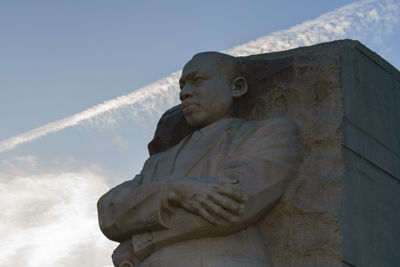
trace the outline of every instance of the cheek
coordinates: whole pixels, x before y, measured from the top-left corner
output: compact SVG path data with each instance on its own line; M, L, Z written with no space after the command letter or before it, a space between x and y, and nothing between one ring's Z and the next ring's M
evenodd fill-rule
M216 86L212 86L201 92L201 95L199 95L203 100L204 103L210 105L216 105L229 103L230 99L232 98L231 93L229 88L220 87Z
M210 99L215 106L219 109L223 110L227 110L230 109L233 104L233 99L230 93L226 92L223 93L225 94L219 94L211 99Z

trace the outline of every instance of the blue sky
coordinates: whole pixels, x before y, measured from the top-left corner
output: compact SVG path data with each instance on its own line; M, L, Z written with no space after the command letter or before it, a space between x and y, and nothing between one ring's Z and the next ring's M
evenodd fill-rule
M0 122L2 126L0 133L0 206L4 212L0 219L0 229L5 228L9 231L0 231L0 239L7 241L0 245L0 265L44 266L43 259L52 266L110 266L109 254L115 245L102 237L97 228L95 202L109 187L134 176L140 169L147 156L146 145L152 136L157 119L162 112L177 102L177 71L197 52L213 50L243 55L281 50L344 38L357 39L382 56L396 67L400 69L400 55L398 48L400 37L400 0L334 1L183 1L39 1L1 1L0 6ZM47 250L54 250L50 257ZM80 238L67 238L76 235Z
M0 138L6 138L49 122L73 114L93 105L130 92L177 70L195 53L201 51L227 49L260 37L272 32L290 27L351 2L352 1L249 1L245 4L240 1L114 1L40 1L2 1L0 12L1 52L1 72L4 76L1 80L1 120L5 127L0 134ZM13 114L10 119L3 114Z

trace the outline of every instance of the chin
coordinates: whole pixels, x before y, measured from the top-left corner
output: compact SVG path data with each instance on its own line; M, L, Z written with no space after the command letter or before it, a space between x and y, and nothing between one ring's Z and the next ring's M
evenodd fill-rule
M202 127L202 124L199 122L198 122L195 120L186 119L186 120L189 125L189 126L194 127Z
M185 115L185 118L188 124L193 127L203 127L204 125L204 121L199 118L198 118L192 114L190 115Z

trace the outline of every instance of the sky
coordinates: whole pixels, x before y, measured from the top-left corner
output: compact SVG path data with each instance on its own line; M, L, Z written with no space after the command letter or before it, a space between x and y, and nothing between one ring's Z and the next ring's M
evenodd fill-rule
M139 172L148 155L146 147L152 136L158 119L165 110L178 103L178 80L181 68L196 53L204 51L222 51L234 55L248 55L283 50L346 38L359 40L400 70L400 53L397 48L400 41L400 0L372 0L356 1L346 0L324 1L311 0L247 1L110 1L104 0L88 1L4 1L0 2L0 210L0 266L112 266L110 256L116 244L103 237L97 225L96 203L98 198L111 187L133 177Z

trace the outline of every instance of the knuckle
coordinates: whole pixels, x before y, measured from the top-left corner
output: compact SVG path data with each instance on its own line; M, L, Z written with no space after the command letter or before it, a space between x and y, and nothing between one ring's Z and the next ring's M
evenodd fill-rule
M198 197L197 202L201 204L202 205L204 205L206 203L206 199L202 197Z
M230 222L235 223L239 222L239 217L237 216L231 216L229 219Z
M200 205L199 207L198 203L194 202L191 204L192 209L196 211L199 211L200 209Z
M221 213L223 212L223 209L220 207L216 205L214 206L213 207L214 212Z
M233 211L238 211L240 209L239 206L233 203L229 203L229 208Z

